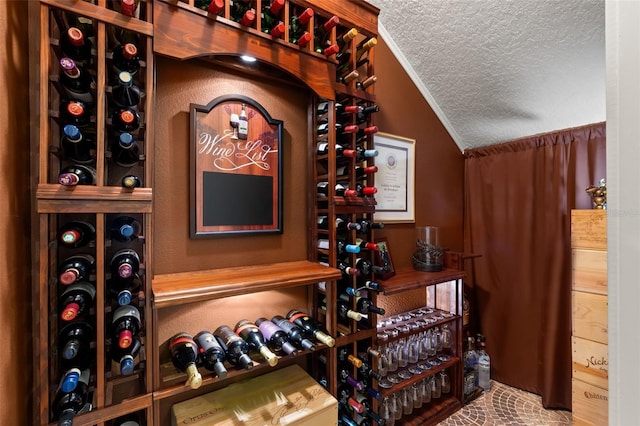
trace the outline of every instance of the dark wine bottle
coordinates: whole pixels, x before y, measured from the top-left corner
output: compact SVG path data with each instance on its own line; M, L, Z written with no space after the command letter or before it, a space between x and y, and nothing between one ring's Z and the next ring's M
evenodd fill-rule
M113 276L107 282L108 293L112 298L116 300L119 306L125 306L131 303L135 295L138 295L142 287L142 280L138 274L134 274L128 278L121 278L117 276Z
M142 185L142 183L139 177L134 175L127 175L123 177L121 181L121 185L123 188L132 189L143 186Z
M71 321L78 317L82 318L87 315L92 306L93 306L96 294L96 290L94 286L88 282L85 281L72 284L66 288L59 298L58 303L58 310L63 321Z
M241 111L239 115L238 128L238 138L243 140L247 140L248 136L248 119L246 109L246 104L243 103L241 107Z
M349 349L345 345L338 350L338 363L342 364L349 363L357 368L360 368L364 362L360 358L352 354Z
M359 296L355 296L356 302L356 310L362 314L375 313L381 315L385 315L385 309L378 307L373 304L372 300L366 297ZM339 295L340 299L347 301L351 298L349 295L345 293Z
M316 53L325 53L327 48L331 48L329 53L336 54L340 47L332 48L331 47L330 38L331 30L339 24L339 18L334 15L323 23L315 27L314 32L315 37L314 44L314 48Z
M136 218L125 215L120 215L115 218L111 224L111 237L117 241L126 242L131 241L139 237L142 229L140 222Z
M77 65L84 66L88 65L91 59L91 44L80 29L76 27L69 27L60 40L60 46L62 51L65 56L71 58Z
M140 102L141 95L139 87L133 83L133 77L128 71L120 71L117 76L117 83L112 89L111 96L113 103L118 107L123 108L127 107L136 108Z
M367 396L362 393L358 392L355 397L356 401L360 403L363 407L362 415L370 418L374 421L380 426L384 426L386 422L372 410L372 406L367 397Z
M355 169L355 175L357 180L363 179L374 174L378 172L378 167L376 166L368 166L364 167L362 166L356 166Z
M336 217L335 222L336 231L341 232L345 231L358 230L360 229L360 225L355 222L351 222L341 217ZM328 216L318 216L318 229L328 229Z
M59 62L60 68L60 82L68 97L74 99L81 101L88 105L93 105L95 102L95 98L93 93L95 89L95 83L90 74L83 69L79 68L73 59L66 57L62 57Z
M270 4L265 0L262 6L261 26L262 32L269 34L275 37L281 37L284 33L285 29L283 24L279 17L285 3L285 0L272 0Z
M235 334L233 330L228 325L220 325L213 333L224 350L227 360L232 364L248 370L253 369L253 362L248 354L249 346L242 338Z
M307 314L295 309L291 309L286 316L289 321L302 329L307 338L314 338L330 347L335 346L335 339L323 331L322 331L318 323Z
M135 75L140 69L140 59L137 46L133 43L125 43L123 44L117 44L112 51L112 67L116 75L123 71L129 72L131 75Z
M74 255L67 258L59 265L58 272L58 281L64 285L70 285L78 281L88 281L95 266L95 258L89 254L80 254L78 255Z
M217 15L223 10L224 6L224 0L195 0L194 6L203 10L205 10L210 14Z
M111 345L110 352L112 361L116 364L121 375L125 376L133 374L135 367L135 359L138 355L142 346L142 342L138 336L134 336L131 345L126 348L122 348L118 345Z
M67 370L75 367L81 370L88 368L90 366L92 359L91 349L90 345L93 338L93 328L88 322L76 321L65 325L59 333L57 339L57 344L60 357L60 365L63 370Z
M294 44L297 44L302 47L306 46L311 40L311 35L307 31L307 25L312 17L314 16L314 11L310 8L306 8L298 15L293 14L290 19L289 34L289 41Z
M370 49L377 45L377 38L373 37L369 37L371 38L366 39L359 43L359 44L356 51L356 62L360 61L365 53L368 53Z
M132 249L125 248L119 250L113 255L110 263L112 276L124 279L129 278L139 271L140 262L140 258L137 252Z
M61 226L58 232L58 241L65 246L75 248L85 246L95 239L95 227L90 223L83 221L71 221Z
M271 350L275 352L284 352L289 355L295 355L298 351L293 344L288 341L286 332L280 327L273 322L263 317L259 317L255 322Z
M356 89L360 90L364 90L371 86L377 82L377 76L373 75L372 75L361 81L356 82Z
M256 15L255 10L251 8L252 5L251 0L230 0L230 16L232 20L239 23L244 26L251 26L255 20Z
M58 176L57 180L59 184L65 186L88 185L95 185L96 173L95 169L86 165L77 164L68 166L62 169Z
M356 238L355 244L359 246L361 249L378 251L379 250L379 246L378 244L367 241L360 238Z
M114 311L111 325L112 333L112 345L116 345L123 349L129 348L133 342L133 338L138 334L142 326L140 313L136 307L131 305L126 305L118 308Z
M343 367L338 367L338 379L343 383L345 383L354 388L358 390L363 390L364 387L363 383L353 378L349 370Z
M361 227L360 232L363 234L367 234L373 229L383 229L384 227L384 223L380 222L372 222L371 220L364 218L362 218L357 220Z
M316 348L314 343L310 340L304 337L304 333L302 329L297 326L293 324L283 317L279 315L275 315L271 321L285 331L287 334L288 339L299 347L305 350L315 351Z
M73 99L75 100L65 100L60 103L60 116L63 123L72 124L78 127L84 127L89 125L90 121L90 113L88 107L88 105L81 101Z
M355 321L359 321L363 318L361 313L351 310L347 303L341 300L336 301L337 307L337 315L339 319L346 321L350 319ZM320 308L324 311L328 310L327 309L326 302L326 298L323 298L320 304Z
M67 159L80 164L92 163L93 159L90 151L96 147L94 141L89 138L86 138L77 126L71 124L67 124L63 126L61 141L61 147L65 157Z
M139 8L140 0L119 0L120 12L125 15L131 17L139 17Z
M337 254L339 258L343 257L347 254L352 253L360 253L360 247L356 245L347 243L344 239L337 239L336 242L337 250ZM319 238L317 241L317 248L329 250L329 239Z
M58 420L58 426L72 426L74 416L79 413L91 410L91 404L88 402L89 398L89 388L90 370L86 369L79 375L77 383L72 391L66 392L62 390L62 382L57 390L51 406L54 419Z
M202 331L193 337L199 348L199 353L200 359L203 365L207 370L215 372L220 379L226 379L228 372L223 363L226 356L225 351L213 334L208 331Z
M185 332L180 332L169 339L169 348L173 364L178 370L187 374L187 380L185 384L194 389L198 389L202 383L202 377L197 368L196 363L198 359L198 348L191 335Z
M253 323L246 319L242 319L235 325L234 329L235 333L244 339L248 344L250 349L260 353L270 366L275 366L278 362L277 356L269 349L263 336L258 327Z
M116 109L112 116L112 125L114 129L120 132L133 132L137 130L140 126L141 121L138 112L134 109L130 107L123 107L125 108Z
M138 412L134 413L131 413L117 418L113 420L113 426L140 426L146 424L143 419L144 415L143 412Z

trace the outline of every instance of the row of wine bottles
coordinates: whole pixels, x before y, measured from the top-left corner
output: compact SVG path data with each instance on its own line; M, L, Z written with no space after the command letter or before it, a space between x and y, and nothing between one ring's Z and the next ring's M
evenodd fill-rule
M254 363L250 353L258 353L271 367L278 364L277 354L294 355L300 350L315 351L316 341L332 347L336 342L317 321L305 313L294 309L288 312L286 317L275 315L270 320L264 317L259 318L254 322L244 319L237 322L233 329L227 325L221 325L212 332L205 330L193 336L186 332L181 332L169 338L169 349L173 365L179 370L187 374L186 384L195 390L202 384L202 377L198 370L199 365L213 372L221 379L227 378L226 362L239 369L252 370Z

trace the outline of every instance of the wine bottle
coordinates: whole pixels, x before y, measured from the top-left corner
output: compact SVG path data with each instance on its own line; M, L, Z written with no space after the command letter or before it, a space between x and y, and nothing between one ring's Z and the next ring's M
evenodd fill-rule
M139 412L135 413L131 413L117 418L113 420L113 426L138 426L146 424L143 420L144 415Z
M58 352L60 355L60 365L63 370L68 370L75 367L81 370L88 368L93 358L90 345L93 338L93 328L89 323L81 321L75 321L65 325L59 333L57 339Z
M350 189L348 188L344 190L344 196L349 197L362 197L374 195L377 191L376 187L365 186L360 183L356 183L355 189Z
M302 329L289 321L280 315L276 315L272 317L271 321L285 331L287 334L288 339L299 347L305 350L313 351L317 350L315 344L310 340L305 337Z
M246 109L246 104L242 103L241 111L239 115L238 132L238 138L243 140L247 140L248 136L248 119Z
M120 12L125 15L130 17L134 17L138 18L140 13L139 8L140 4L140 0L119 0Z
M139 237L142 229L140 222L136 218L125 215L120 215L115 218L111 224L111 237L117 241L128 242Z
M322 121L318 123L316 130L318 136L320 136L328 133L331 129L330 125L329 125L328 121ZM342 124L340 123L335 123L335 127L334 128L337 132L342 130Z
M328 56L327 53L334 54L338 52L335 50L340 48L332 48L330 41L331 30L339 24L339 18L335 15L330 18L320 25L316 26L314 30L315 37L314 42L314 49L316 53L323 53ZM327 49L331 49L331 50L327 52Z
M270 4L265 0L262 6L261 23L261 28L262 32L269 34L275 37L280 37L285 33L284 25L279 17L285 3L284 0L272 0Z
M60 47L64 55L75 61L76 64L80 66L87 66L91 59L91 44L82 31L76 27L69 27L60 40Z
M116 109L112 116L112 125L115 130L122 132L133 132L137 130L140 126L141 121L138 112L134 109L130 107L125 107L123 108Z
M121 278L117 276L112 276L107 282L108 293L112 298L116 300L119 306L124 306L130 304L134 297L134 295L138 295L142 287L142 280L138 274L134 274L128 278Z
M343 383L345 383L354 388L358 390L363 390L365 385L361 382L352 377L350 371L343 367L338 367L338 379Z
M232 20L239 23L244 26L251 26L255 19L255 11L251 7L251 0L230 0L230 16Z
M70 57L62 57L59 62L61 72L60 73L60 82L66 93L69 98L79 100L88 105L94 104L95 100L93 93L95 89L95 83L89 73L79 67Z
M378 244L367 241L360 238L357 238L355 243L362 249L370 250L374 250L375 251L379 250L379 246Z
M360 321L363 317L361 313L351 310L347 303L341 300L336 301L337 307L337 311L338 318L342 319L342 320L346 321L350 319L356 321ZM326 301L325 297L320 303L320 307L323 311L327 311Z
M361 226L357 223L348 221L341 217L336 217L335 222L336 231L342 232L344 231L359 230ZM324 215L318 217L318 229L328 229L329 222L328 220L328 216Z
M248 320L245 319L238 321L234 328L235 333L244 339L248 344L250 349L260 353L270 366L275 366L278 362L278 358L268 347L258 327L253 323Z
M72 391L66 392L62 390L62 382L57 390L51 406L54 419L58 419L58 426L72 426L74 416L79 413L91 410L91 405L88 401L89 397L89 389L90 369L85 369L80 374L76 385Z
M248 370L253 369L253 362L248 354L249 346L247 342L237 335L234 332L228 325L220 325L213 333L224 350L228 362L241 368Z
M357 70L353 70L343 74L339 75L337 79L338 82L346 85L355 80L359 77L359 73Z
M346 148L338 144L335 145L336 159L338 160L351 158L355 158L357 155L357 151ZM329 148L329 142L318 142L317 145L317 155L327 155Z
M350 253L360 253L360 247L354 244L349 244L343 239L337 239L336 242L337 250L337 254L339 258L341 258ZM329 239L319 238L317 241L317 248L321 249L330 250L329 243Z
M63 122L67 124L72 124L78 127L86 127L90 122L90 114L88 109L88 105L81 101L76 99L71 100L65 100L60 103L60 116Z
M370 49L377 45L377 38L373 37L372 37L362 41L358 46L356 52L356 62L360 61L365 53L369 52Z
M363 90L371 86L377 82L377 76L373 75L368 77L364 80L356 82L356 89Z
M381 418L378 414L373 411L371 404L366 396L362 393L358 392L355 399L363 406L362 414L365 416L370 418L378 424L378 425L383 426L385 425L385 420Z
M113 315L111 327L113 337L112 344L113 346L117 340L117 346L123 349L128 348L132 343L133 339L139 332L142 326L140 314L139 310L133 305L119 306L114 312Z
M203 365L207 370L215 372L220 379L226 379L228 372L223 363L226 356L225 351L213 334L208 331L202 331L193 337L199 348L200 359Z
M294 44L298 44L301 48L305 46L311 41L311 35L306 31L307 25L312 17L314 16L314 11L310 8L306 8L298 15L292 14L290 21L289 41Z
M140 149L138 144L130 133L124 132L119 134L118 138L112 143L112 158L115 163L123 167L131 167L136 165L140 159Z
M354 170L356 180L359 180L364 179L378 172L378 167L376 166L356 166Z
M357 221L360 225L360 230L362 234L367 234L373 229L383 229L384 227L384 223L380 222L372 222L371 220L364 218L359 218L361 219L357 219Z
M191 335L185 332L182 332L175 335L169 339L169 348L173 364L178 370L187 374L187 380L185 384L191 387L191 389L198 389L202 383L202 377L197 368L196 364L198 357L198 348Z
M58 232L58 241L65 246L73 248L76 248L84 246L88 244L95 239L95 227L90 223L83 221L72 221L61 226Z
M381 315L385 315L385 310L374 305L370 298L359 296L355 296L356 302L356 310L362 314L375 313ZM350 296L345 293L339 294L339 298L346 301L350 300Z
M349 363L357 368L360 368L364 362L360 358L352 354L348 347L344 346L339 349L337 355L338 359L338 363L342 364ZM343 302L345 301L340 301Z
M136 365L135 360L139 353L142 346L142 343L139 337L134 336L131 345L126 348L122 348L118 345L111 345L110 350L111 359L116 364L121 375L125 376L133 374Z
M133 83L133 76L127 71L120 71L117 76L117 83L112 89L111 96L113 103L120 108L131 107L133 108L139 105L141 96L139 87Z
M293 309L288 312L286 318L292 323L300 327L307 338L314 338L330 347L334 347L335 343L334 338L322 331L316 321L307 314L297 310Z
M352 424L358 426L355 422L348 417L349 413L352 411L358 412L358 410L361 410L360 405L355 399L352 395L352 388L345 383L340 383L338 387L337 398L342 409L341 411L346 411L346 413L343 412L342 414L348 416L344 419L348 419L351 423L348 422L344 423L350 425ZM346 408L350 406L350 409Z
M273 322L261 316L260 318L256 319L255 323L258 327L270 349L274 352L284 352L289 355L294 355L298 352L293 344L288 341L286 332L280 327Z
M95 258L91 255L86 253L71 256L67 258L59 265L58 272L58 281L64 285L70 285L78 281L88 281L95 266Z
M127 248L119 250L113 255L110 264L112 277L129 278L139 271L140 262L140 258L138 254L135 250Z
M205 10L210 14L217 15L223 10L224 6L224 0L195 0L194 6L203 10Z
M65 124L62 130L61 147L65 157L66 158L76 163L83 164L91 163L94 159L91 155L91 150L95 148L95 144L92 140L85 137L77 126L70 124Z
M379 112L379 108L376 104L365 107L360 106L359 109L360 108L356 113L356 124L362 124L366 122L370 114L377 112Z
M121 44L117 44L112 51L112 68L116 75L123 71L129 72L133 76L139 71L141 64L137 46L133 43L125 43Z
M357 37L358 33L357 28L351 28L345 32L341 35L337 37L337 43L340 49L340 53L345 52L350 48L351 41ZM343 58L337 58L339 63L343 63Z
M95 168L85 165L77 164L68 166L62 169L58 176L57 180L59 184L65 186L88 185L95 185L96 173Z
M78 317L82 317L88 314L90 309L93 305L96 294L96 290L94 286L88 282L85 281L72 284L67 287L59 298L58 305L58 310L63 321L70 321Z
M139 177L134 175L125 175L121 180L121 185L123 188L132 189L143 186L142 185L142 183Z

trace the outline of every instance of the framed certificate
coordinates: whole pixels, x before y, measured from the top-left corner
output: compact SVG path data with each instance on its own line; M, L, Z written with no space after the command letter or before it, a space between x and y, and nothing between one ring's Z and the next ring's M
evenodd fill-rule
M415 201L414 197L415 171L415 140L380 132L374 135L374 147L378 152L376 163L378 170L375 179L377 189L376 200L377 204L375 215L376 221L402 223L415 223Z

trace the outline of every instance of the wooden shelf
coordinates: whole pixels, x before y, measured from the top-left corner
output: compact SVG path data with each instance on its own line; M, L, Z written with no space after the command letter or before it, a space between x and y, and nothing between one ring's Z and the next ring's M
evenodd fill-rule
M439 365L423 371L422 373L413 375L412 377L408 379L396 384L392 387L387 389L378 389L382 397L383 398L397 392L418 382L425 378L432 376L448 368L455 366L461 359L456 357L451 357L451 359L445 362L443 362ZM395 373L388 373L390 374L396 374Z
M387 295L391 295L401 293L407 291L429 286L440 284L445 282L457 280L465 277L465 273L461 270L451 269L448 268L438 272L425 272L412 269L397 271L396 275L387 280L381 281L383 288L382 294Z
M246 266L180 273L157 275L152 279L153 299L153 308L159 308L238 295L312 284L317 282L334 280L341 278L341 272L337 269L324 266L318 263L307 261L295 261L274 264Z

